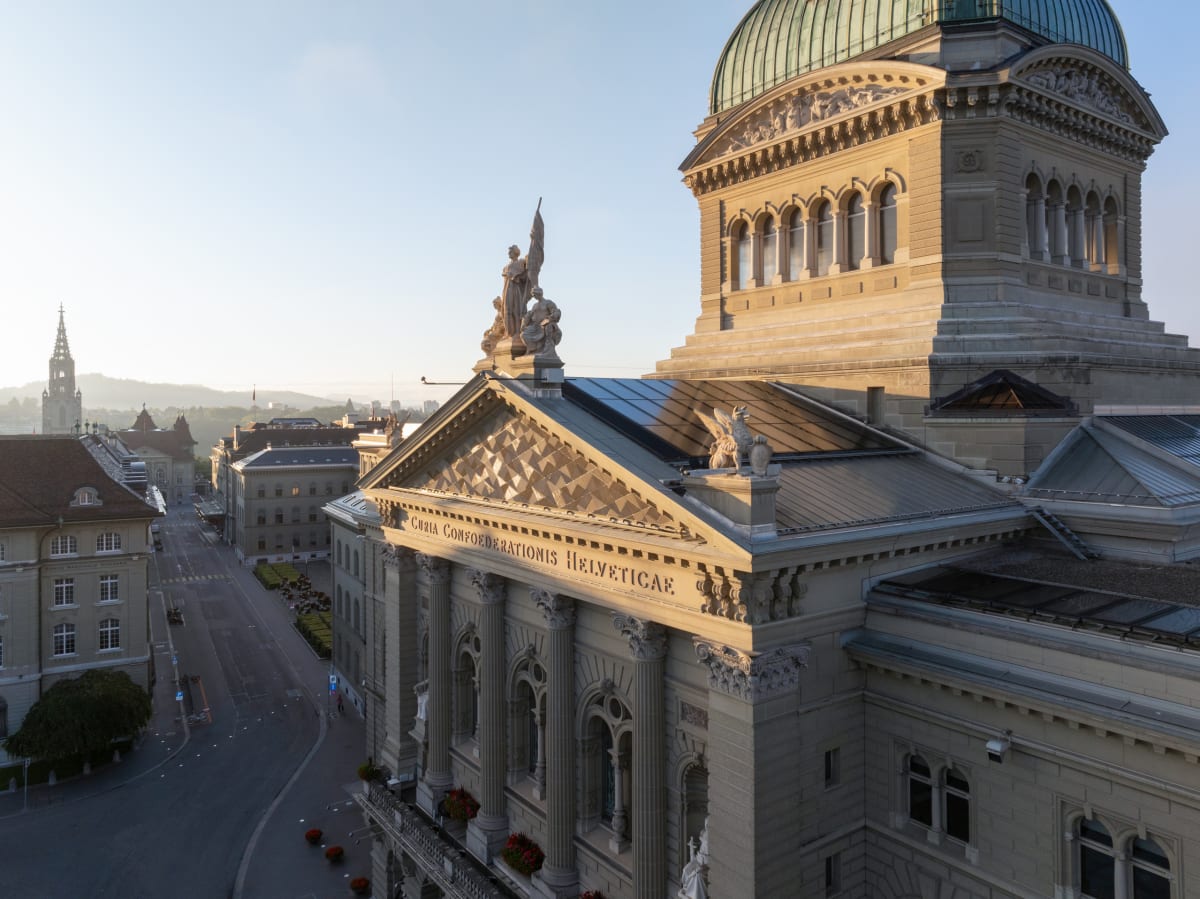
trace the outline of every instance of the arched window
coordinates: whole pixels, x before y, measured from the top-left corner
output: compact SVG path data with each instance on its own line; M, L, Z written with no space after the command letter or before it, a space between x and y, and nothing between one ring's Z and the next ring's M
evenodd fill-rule
M816 232L815 264L813 273L818 276L826 276L832 267L834 243L834 218L831 204L827 201L821 201L814 212L814 217Z
M1079 887L1082 894L1090 899L1113 899L1115 892L1115 856L1112 837L1102 823L1091 819L1080 818L1076 832L1078 848Z
M949 769L944 774L943 781L944 809L943 820L945 833L950 837L965 843L969 843L971 834L970 821L970 785L966 778L957 769Z
M761 265L762 276L759 284L768 285L773 283L777 271L778 249L778 243L779 235L773 218L768 217L763 225L762 236Z
M69 555L77 553L77 541L76 537L69 535L60 535L53 538L51 542L51 556Z
M356 633L361 633L360 604L360 600L356 597L353 601L353 619L352 624L353 628Z
M120 534L113 532L99 534L96 539L96 552L113 552L120 551L122 547L122 543Z
M1069 264L1079 267L1084 265L1086 255L1085 236L1085 211L1082 196L1078 188L1073 186L1068 189L1066 214L1067 226L1067 243L1066 250Z
M797 280L803 275L805 267L805 227L803 211L796 209L791 213L788 232L788 267L787 278L792 281Z
M479 698L478 667L481 654L481 639L477 633L471 632L462 641L455 656L455 666L452 672L454 696L452 724L454 742L462 742L476 737L479 720Z
M752 244L749 228L745 223L740 223L735 227L733 243L736 269L734 275L734 290L745 290L749 285L753 267Z
M878 208L879 244L879 262L884 265L895 263L898 234L897 229L897 208L896 197L897 191L895 185L889 183L884 186L879 195Z
M1038 260L1046 260L1049 256L1046 202L1040 179L1034 173L1026 177L1026 241L1030 258Z
M1109 274L1119 274L1122 261L1119 244L1119 231L1118 226L1119 216L1116 201L1110 196L1104 203L1103 222L1103 232L1104 256Z
M861 194L854 192L849 197L846 206L846 251L845 270L858 270L866 250L866 213Z
M540 659L530 651L514 670L512 697L509 707L510 719L510 762L509 766L510 776L527 778L532 782L534 798L545 799L546 758L545 753L545 704L547 684L547 672Z
M1099 270L1104 265L1104 249L1103 216L1098 195L1094 191L1089 193L1086 200L1084 218L1084 257L1087 264L1092 270Z
M1063 265L1069 261L1067 213L1066 202L1061 186L1054 180L1047 185L1045 215L1049 260Z
M910 820L928 827L933 826L933 788L932 773L930 767L922 757L914 755L909 758L907 767L908 793L908 811Z
M1158 844L1149 839L1135 838L1132 843L1130 855L1132 870L1133 899L1171 899L1170 863L1165 853Z
M356 578L359 574L359 553L356 548L353 552L353 574Z
M587 826L606 826L610 832L609 847L619 851L627 846L631 835L631 817L632 785L631 778L632 746L632 715L622 699L614 693L606 693L595 697L587 707L582 744L583 752L583 794L585 798L582 816Z
M119 649L121 645L120 636L120 621L114 617L99 621L98 634L99 640L98 649L102 651Z

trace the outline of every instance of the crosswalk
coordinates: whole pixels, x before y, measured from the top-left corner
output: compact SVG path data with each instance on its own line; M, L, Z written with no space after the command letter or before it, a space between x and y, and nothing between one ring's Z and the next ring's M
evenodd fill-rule
M174 584L204 581L223 580L229 580L228 575L222 574L207 574L203 575L195 575L172 578L166 578L161 581L161 584Z

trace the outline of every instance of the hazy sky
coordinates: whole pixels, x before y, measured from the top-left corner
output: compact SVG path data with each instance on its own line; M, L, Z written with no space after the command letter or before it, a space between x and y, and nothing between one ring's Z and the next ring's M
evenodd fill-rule
M362 2L47 2L0 8L0 199L0 297L0 388L45 379L61 302L78 373L259 391L260 403L273 387L341 397L415 400L446 397L451 390L422 388L419 380L463 381L479 356L509 243L526 246L534 207L543 196L547 256L540 283L563 311L561 354L569 375L637 376L684 341L698 313L698 214L676 167L692 147L718 53L751 0ZM1200 3L1114 0L1129 43L1132 73L1151 94L1172 133L1151 159L1144 183L1144 293L1154 318L1200 345L1200 310L1188 271L1195 255L1189 171L1200 149L1194 106L1195 33L1200 32Z

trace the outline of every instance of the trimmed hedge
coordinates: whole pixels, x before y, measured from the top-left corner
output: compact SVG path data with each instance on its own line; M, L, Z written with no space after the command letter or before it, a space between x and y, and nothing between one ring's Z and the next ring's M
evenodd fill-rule
M296 616L296 627L298 631L314 649L320 658L326 659L331 657L332 651L332 625L331 614L319 612L315 612Z

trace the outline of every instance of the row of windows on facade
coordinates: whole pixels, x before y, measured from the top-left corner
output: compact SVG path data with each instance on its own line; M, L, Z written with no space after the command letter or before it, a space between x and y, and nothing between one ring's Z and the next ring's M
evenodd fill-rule
M307 521L310 523L316 523L319 519L318 507L310 506L307 512ZM284 510L280 508L274 509L273 523L278 524L283 524L285 515ZM268 524L266 510L259 510L256 515L256 524L260 526ZM298 507L294 507L291 512L291 523L295 524L302 523L301 518L301 511Z
M71 623L63 623L53 626L52 656L74 656L77 652L76 643L77 626ZM109 651L121 649L120 620L115 618L108 618L100 621L97 630L97 651ZM0 667L3 667L2 639L0 641Z
M336 562L337 566L351 571L353 576L358 577L360 573L360 558L358 549L352 550L350 546L345 544L339 539L336 545Z
M50 548L50 555L55 556L74 555L78 553L78 539L72 535L60 535L52 538ZM96 537L95 546L95 552L116 552L122 550L122 539L119 533L110 532L100 534ZM0 551L0 560L3 560L3 555Z
M764 215L754 224L744 221L735 222L730 229L732 274L730 279L733 289L741 290L894 263L897 245L897 187L888 181L876 191L872 201L864 200L864 194L850 190L836 205L828 199L822 199L805 209L794 208L776 217L770 214Z
M632 768L634 721L631 708L622 697L602 689L594 692L585 702L582 733L578 742L583 803L579 811L582 824L588 831L602 826L610 838L609 847L619 852L630 844L633 828ZM525 658L514 671L511 684L512 699L507 705L509 718L507 753L510 782L525 781L536 799L545 801L547 764L547 671L536 655ZM451 740L458 745L477 741L480 709L479 668L482 645L478 634L469 634L460 645L452 673ZM707 812L707 771L700 760L684 766L678 787L684 806L680 812L686 834L698 838ZM419 659L419 678L427 677L427 642ZM828 779L829 757L827 753L827 786L837 783ZM685 852L678 861L681 867L687 860Z
M298 551L302 544L301 537L293 536L289 544L283 534L275 534L274 539L274 547L276 551L282 551L289 548L293 551ZM315 532L310 532L308 536L310 550L319 546L319 535ZM258 537L256 545L258 551L266 551L268 547L268 540L264 537ZM330 537L326 534L324 540L324 545L328 546L330 542Z
M344 595L341 585L337 585L335 596L335 616L351 624L355 633L361 633L361 627L360 600L356 597L352 597L348 590Z
M298 484L287 488L280 484L275 484L273 490L273 496L282 498L287 490L287 495L298 497L302 495L302 489ZM334 494L334 486L332 482L325 482L324 487L324 494L330 496ZM318 496L318 485L311 482L308 486L308 496ZM267 493L264 485L256 488L256 498L265 498ZM349 493L348 482L341 482L341 495Z
M52 602L54 607L72 606L76 605L76 581L74 577L58 577L53 580L53 598ZM119 576L114 574L99 575L98 582L99 589L97 602L104 603L120 601Z
M1037 174L1030 174L1026 181L1026 251L1032 259L1112 274L1120 274L1121 219L1117 199L1111 196L1102 197L1096 189L1085 192L1075 185L1065 188L1057 179L1051 179L1044 184Z
M1172 899L1170 861L1160 846L1151 839L1137 836L1130 839L1122 851L1118 851L1107 828L1095 819L1080 817L1072 832L1073 853L1071 874L1074 886L1085 899ZM928 763L919 755L910 755L906 766L908 789L908 816L911 821L966 845L971 844L970 785L965 775L954 767L944 768L936 778Z

